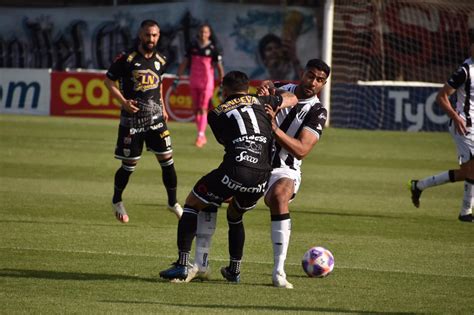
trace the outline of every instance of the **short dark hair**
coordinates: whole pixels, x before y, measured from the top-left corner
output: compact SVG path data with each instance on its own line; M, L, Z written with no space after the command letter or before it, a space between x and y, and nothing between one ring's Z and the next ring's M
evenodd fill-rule
M140 27L142 30L144 27L148 27L157 26L159 29L159 25L157 21L150 19L146 19L141 22Z
M308 61L305 67L305 70L307 70L310 68L315 68L318 70L323 71L329 78L330 72L330 68L325 62L320 59L312 59Z
M264 52L265 48L269 43L274 42L278 44L280 47L282 44L282 42L280 38L274 34L270 33L261 38L259 42L259 52L261 59L264 59Z
M244 73L240 71L230 71L224 76L222 84L223 84L223 87L227 88L229 91L234 92L244 92L248 91L249 87L249 80L248 76Z

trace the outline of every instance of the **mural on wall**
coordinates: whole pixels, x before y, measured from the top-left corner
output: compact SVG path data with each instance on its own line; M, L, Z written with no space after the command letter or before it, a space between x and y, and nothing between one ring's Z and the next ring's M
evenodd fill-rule
M132 46L135 41L139 23L144 19L150 18L159 21L161 33L158 49L167 56L169 63L167 73L175 73L187 46L196 34L200 23L209 22L214 30L219 45L223 51L225 68L244 71L254 78L295 79L301 64L308 59L320 56L320 44L314 16L306 9L293 7L223 4L215 4L207 3L205 9L197 3L184 3L107 7L54 8L33 8L29 10L10 8L2 8L0 24L0 67L17 68L51 68L55 70L78 69L106 69L117 53Z

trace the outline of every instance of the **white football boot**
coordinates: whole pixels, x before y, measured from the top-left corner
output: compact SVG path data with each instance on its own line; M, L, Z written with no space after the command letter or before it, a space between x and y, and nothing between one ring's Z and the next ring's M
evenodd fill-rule
M125 223L129 222L129 218L122 201L116 203L112 203L112 208L115 216L120 222Z
M178 219L178 221L181 217L183 213L183 210L180 204L178 203L177 203L173 206L169 206L168 204L168 210L173 213L175 214Z
M197 265L193 264L192 268L189 268L188 271L188 275L185 281L186 282L190 282L195 279L197 279L203 281L209 281L210 279L210 275L211 271L209 265L204 271L202 270L200 271Z
M272 278L273 284L273 286L280 288L293 289L293 285L289 282L288 282L286 278L286 274L278 272L273 272Z

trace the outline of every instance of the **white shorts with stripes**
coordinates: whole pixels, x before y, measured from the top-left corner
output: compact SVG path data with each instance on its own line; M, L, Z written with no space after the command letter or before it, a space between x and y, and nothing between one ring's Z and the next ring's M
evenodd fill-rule
M272 170L268 184L266 190L265 189L265 194L269 191L273 184L282 178L288 178L294 181L294 194L292 198L291 197L292 200L297 193L299 189L301 182L301 172L296 170L294 170L288 167L283 167L281 168L276 168Z
M454 124L451 122L449 125L449 131L457 147L458 159L460 165L466 163L471 159L473 159L474 153L474 128L472 127L467 128L469 133L466 135L460 135L456 132Z

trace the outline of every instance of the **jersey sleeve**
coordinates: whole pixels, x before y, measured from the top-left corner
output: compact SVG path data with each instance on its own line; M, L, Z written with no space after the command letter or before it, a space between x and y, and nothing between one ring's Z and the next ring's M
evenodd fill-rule
M320 138L322 135L323 129L326 123L327 117L327 109L321 106L319 107L314 107L309 111L308 115L306 115L304 124L303 129L307 130L315 134Z
M222 62L222 54L221 50L218 46L214 44L214 48L213 53L212 60L214 63L218 63Z
M448 80L447 82L452 88L457 89L463 85L466 81L467 77L467 72L465 66L466 65L462 65L454 72Z
M267 104L271 106L274 110L278 108L282 103L283 101L283 97L280 95L269 95L267 96L259 96L257 97L259 100L261 104Z
M113 81L117 81L118 80L122 77L124 76L125 63L126 59L126 54L122 52L117 56L116 57L106 73L106 77Z

